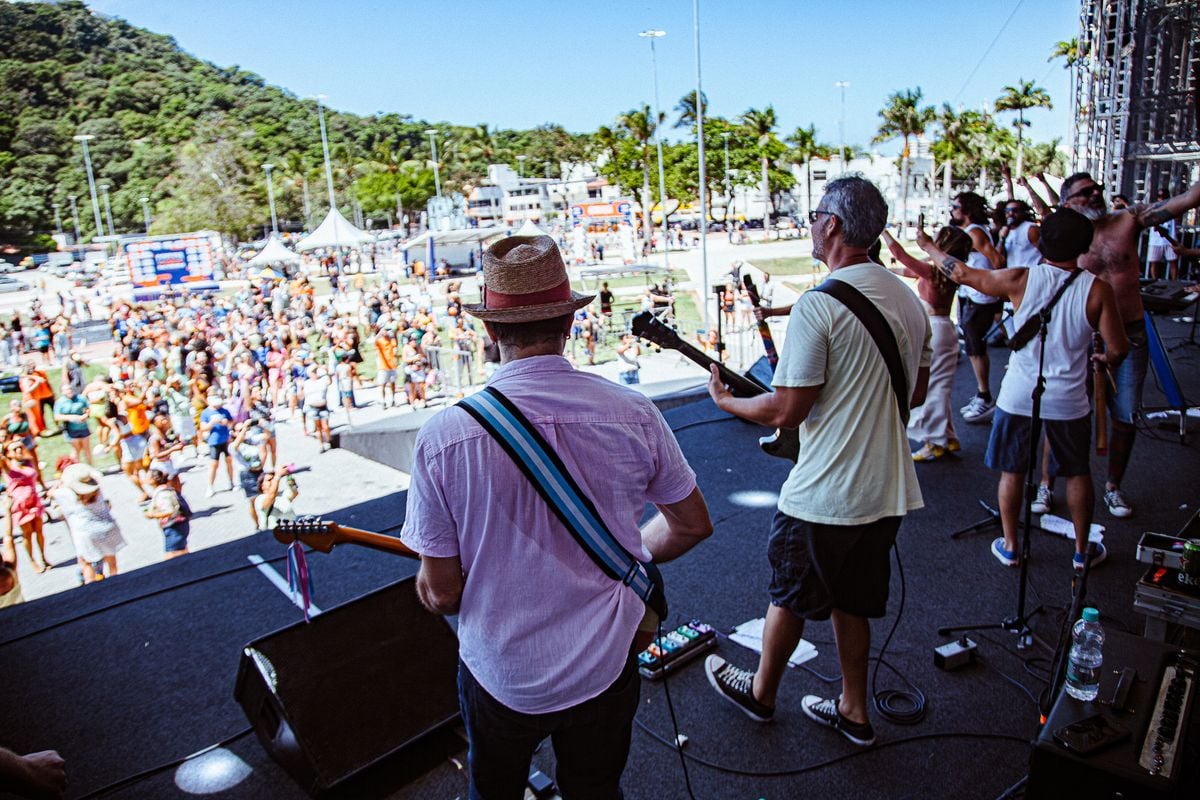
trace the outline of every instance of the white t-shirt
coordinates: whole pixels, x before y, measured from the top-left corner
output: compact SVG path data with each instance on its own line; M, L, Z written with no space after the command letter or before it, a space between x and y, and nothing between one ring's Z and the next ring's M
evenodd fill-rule
M991 296L963 284L960 288L960 296L965 297L975 303L984 305L998 302L999 298ZM992 270L993 266L988 257L978 250L972 249L966 261L968 267L973 269ZM972 223L962 230L968 233L974 229L980 230L987 239L989 243L993 243L990 231L987 227L976 223Z
M779 510L795 518L822 524L858 525L923 507L909 444L885 363L867 329L840 300L821 292L807 292L795 303L788 321L787 337L772 383L777 387L822 386L819 397L799 431L800 458L780 490ZM899 279L878 265L867 263L837 269L830 277L850 283L878 307L895 335L906 377L907 393L910 397L920 367L929 367L931 356L931 328L927 314L915 294Z

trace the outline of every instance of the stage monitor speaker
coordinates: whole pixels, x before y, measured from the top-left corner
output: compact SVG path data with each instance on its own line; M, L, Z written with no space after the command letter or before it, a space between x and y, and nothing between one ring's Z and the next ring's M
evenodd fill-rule
M234 694L267 752L310 794L318 794L366 768L459 720L457 693L457 638L447 622L420 607L411 577L293 625L250 643L243 648Z

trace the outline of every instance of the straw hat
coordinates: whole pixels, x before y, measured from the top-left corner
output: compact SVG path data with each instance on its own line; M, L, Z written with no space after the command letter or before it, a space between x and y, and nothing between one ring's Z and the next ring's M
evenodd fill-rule
M77 463L68 466L61 472L61 483L68 489L77 495L84 496L92 494L99 490L101 473L87 464Z
M595 296L577 293L571 289L566 267L553 239L547 236L515 236L500 240L487 249L483 256L483 303L465 304L462 310L484 321L505 322L529 322L563 316L591 303Z

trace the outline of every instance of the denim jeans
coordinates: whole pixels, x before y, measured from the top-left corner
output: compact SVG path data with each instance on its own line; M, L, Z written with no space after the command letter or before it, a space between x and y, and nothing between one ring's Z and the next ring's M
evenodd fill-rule
M557 762L555 779L564 800L619 800L622 796L619 784L629 752L633 717L637 712L640 685L632 652L621 674L602 694L565 710L542 714L524 714L505 707L479 684L460 660L458 678L460 707L469 738L470 800L517 800L523 797L534 749L547 737L551 738Z

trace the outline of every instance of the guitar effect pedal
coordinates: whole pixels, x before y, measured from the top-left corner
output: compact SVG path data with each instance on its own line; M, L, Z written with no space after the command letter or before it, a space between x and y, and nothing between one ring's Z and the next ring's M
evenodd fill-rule
M694 620L662 635L638 655L639 672L646 679L657 680L700 655L716 646L716 634L712 627L698 620Z

